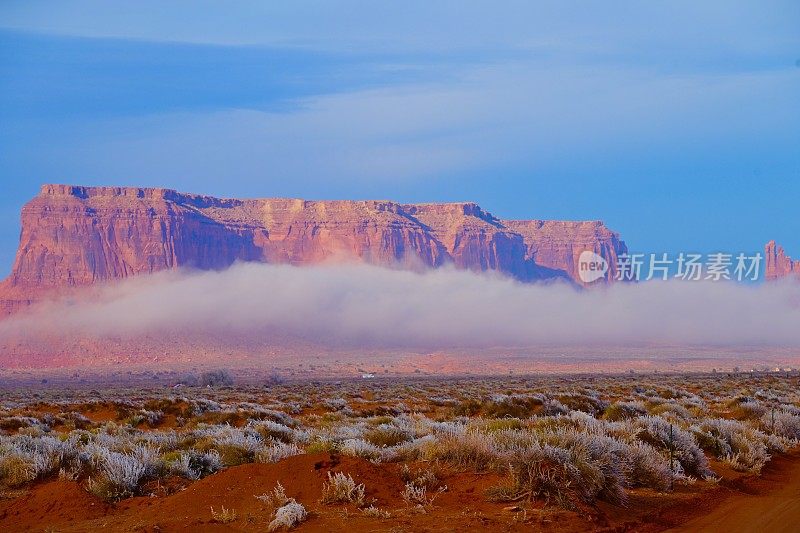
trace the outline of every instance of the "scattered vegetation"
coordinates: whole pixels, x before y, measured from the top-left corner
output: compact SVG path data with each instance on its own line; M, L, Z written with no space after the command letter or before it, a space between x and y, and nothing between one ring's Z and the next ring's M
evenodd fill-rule
M235 510L231 509L227 509L222 505L219 511L218 511L211 507L211 515L215 522L226 524L237 520L238 516Z
M352 477L341 472L334 473L328 472L328 481L323 485L322 496L323 503L353 503L358 506L364 505L365 492L365 488L364 484L356 484Z
M113 501L147 493L147 485L175 475L189 482L242 463L275 462L299 454L331 453L363 458L374 463L402 463L398 470L405 485L400 496L408 505L428 507L444 489L439 472L490 472L504 480L485 494L492 501L513 502L541 501L569 508L599 500L625 505L630 489L645 487L664 492L697 479L715 480L709 459L722 460L738 471L757 473L777 454L797 445L800 435L800 376L794 373L783 375L724 375L530 378L492 378L453 380L420 379L400 381L294 383L272 382L266 387L236 386L228 373L219 370L183 380L200 386L175 389L87 391L48 391L49 397L33 397L25 391L9 392L0 401L0 491L11 491L46 478L73 480L104 500ZM365 516L385 519L390 513L365 502L365 487L343 472L329 472L323 488L323 503L356 505ZM278 484L271 492L256 497L269 508L271 530L294 527L307 518L307 511ZM235 511L214 508L215 521L235 520Z

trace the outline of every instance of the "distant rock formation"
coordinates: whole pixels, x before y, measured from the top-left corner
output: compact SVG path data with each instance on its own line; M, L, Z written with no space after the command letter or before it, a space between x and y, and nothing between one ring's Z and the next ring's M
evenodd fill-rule
M773 239L765 245L765 276L766 280L775 280L792 275L800 275L800 260L792 260L791 257L787 256L782 246L778 245Z
M473 203L401 204L389 201L309 201L298 199L226 199L179 193L170 189L44 185L39 195L23 206L21 239L11 274L0 286L0 304L6 313L67 289L175 268L222 269L237 261L308 265L333 260L356 260L372 264L413 269L434 268L449 264L468 271L497 271L525 282L561 278L579 283L576 261L582 251L591 250L605 258L611 267L604 281L613 280L618 255L628 251L623 241L600 221L572 222L534 220L502 221Z

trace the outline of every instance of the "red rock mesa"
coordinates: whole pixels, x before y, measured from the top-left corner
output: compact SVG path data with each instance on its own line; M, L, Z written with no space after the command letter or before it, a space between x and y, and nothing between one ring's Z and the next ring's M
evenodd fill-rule
M581 251L592 250L605 258L611 266L605 281L613 280L617 256L628 251L623 241L600 221L569 222L536 220L502 221L473 203L401 204L389 201L309 201L298 199L224 199L178 192L169 189L43 185L39 195L23 206L21 239L11 274L0 286L0 306L8 313L44 297L69 289L173 268L222 269L237 261L306 265L335 260L355 260L377 265L421 269L451 264L460 269L501 272L524 282L562 278L578 282L576 263Z
M765 245L765 255L766 259L765 268L765 278L768 280L776 280L791 275L800 275L800 260L792 260L791 257L787 256L782 246L778 245L773 239Z

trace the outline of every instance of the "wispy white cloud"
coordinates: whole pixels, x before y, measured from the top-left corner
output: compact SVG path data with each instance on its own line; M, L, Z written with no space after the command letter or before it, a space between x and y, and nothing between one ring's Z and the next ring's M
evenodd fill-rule
M296 267L248 263L236 265L222 272L172 272L136 279L104 289L92 303L54 303L31 316L0 322L0 337L57 333L75 336L162 335L191 335L192 331L218 332L232 338L266 339L275 331L321 342L381 346L464 347L521 346L546 344L632 346L644 343L679 345L777 345L800 346L800 283L790 282L753 286L708 282L652 282L580 291L568 285L525 285L508 279L445 269L420 273L349 264Z
M579 155L591 158L631 157L654 146L668 147L662 153L720 148L746 142L756 136L769 140L794 127L797 111L775 107L766 94L782 100L800 89L795 72L775 71L742 74L732 73L667 75L645 68L572 68L526 61L464 68L454 82L410 84L299 99L295 111L286 114L252 109L234 109L197 113L179 113L92 123L83 134L64 135L64 141L51 149L59 166L75 164L74 174L140 180L192 190L199 188L220 194L236 193L213 186L224 176L226 183L260 183L265 188L289 181L299 190L326 182L346 186L380 183L416 182L515 164L535 174L538 168Z
M757 55L777 52L797 41L796 21L800 13L797 3L790 1L727 1L651 3L624 1L613 5L557 0L504 2L441 0L435 2L412 0L400 4L387 2L301 0L287 3L252 0L231 3L212 0L181 0L170 2L143 0L110 3L99 0L74 0L67 2L9 0L0 5L0 26L72 35L234 45L243 44L288 44L334 50L373 48L387 50L462 50L516 48L594 55L611 54L633 55L661 50L664 63L677 57L683 60L714 57L723 52L732 55Z

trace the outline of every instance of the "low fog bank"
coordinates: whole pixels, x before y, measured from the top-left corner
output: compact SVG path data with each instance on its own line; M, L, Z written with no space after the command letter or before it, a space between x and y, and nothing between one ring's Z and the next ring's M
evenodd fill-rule
M578 290L566 284L528 285L501 277L444 269L418 273L360 265L340 265L301 267L247 263L219 272L170 272L134 279L102 289L90 302L53 302L40 307L35 313L0 322L0 337L33 337L51 334L102 336L155 334L178 335L199 331L242 336L276 331L322 341L374 344L387 346L472 347L555 344L584 345L598 343L620 346L647 343L721 345L767 345L800 346L800 283L789 281L750 286L716 282L653 282Z

